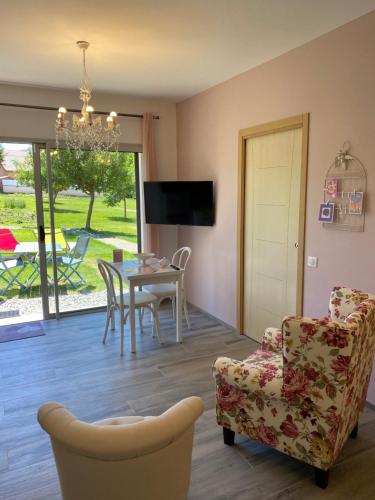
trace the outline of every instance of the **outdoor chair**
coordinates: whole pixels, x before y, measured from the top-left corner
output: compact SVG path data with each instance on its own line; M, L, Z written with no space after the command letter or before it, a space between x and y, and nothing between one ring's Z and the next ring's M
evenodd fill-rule
M14 251L18 243L18 242L12 233L10 229L6 228L1 228L0 231L0 250L9 251Z
M122 357L124 353L124 329L129 314L130 304L130 300L129 293L124 293L122 276L119 270L112 264L101 259L98 259L97 262L100 273L106 285L107 293L107 311L105 329L103 341L105 345L110 321L111 323L111 329L115 330L115 311L118 310L120 315L121 343L121 348L120 353ZM139 315L140 329L143 333L142 318L142 312L144 308L149 309L153 317L156 328L156 335L160 344L163 344L159 333L160 329L157 303L158 301L157 296L144 291L137 291L135 294L134 303L135 309L138 309ZM118 283L120 293L116 293L115 286L115 279Z
M77 242L73 249L62 256L57 256L57 263L58 281L66 281L74 288L76 288L83 283L85 283L85 279L80 273L78 269L84 261L87 251L90 239L90 236L80 235L77 240ZM78 280L74 279L78 278Z
M0 255L0 290L4 295L15 283L21 288L25 288L24 284L19 281L18 278L21 273L26 266L26 263L16 257L13 253L18 243L18 242L9 228L0 228L0 251L4 251L4 254ZM1 286L5 283L5 287Z
M57 228L56 230L55 228L55 241L56 245L60 245L60 247L63 251L67 251L72 250L75 245L76 244L69 243L66 239L63 231L61 228ZM45 245L47 246L51 246L52 244L51 228L45 228ZM33 232L36 239L37 241L38 237L38 231L34 228Z
M0 292L4 294L16 283L21 289L25 289L25 286L18 278L21 273L25 268L27 264L21 259L16 258L14 255L8 254L10 255L0 255ZM5 288L1 286L4 281L5 283Z

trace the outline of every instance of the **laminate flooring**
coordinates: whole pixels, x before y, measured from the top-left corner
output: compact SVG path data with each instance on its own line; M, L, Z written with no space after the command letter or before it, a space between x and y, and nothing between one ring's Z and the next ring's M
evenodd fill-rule
M0 344L0 500L60 500L59 486L48 436L39 427L36 418L37 408L46 401L59 401L79 418L90 422L111 416L159 414L184 397L195 395L202 397L205 403L205 410L196 426L189 500L308 500L313 499L362 500L375 498L375 482L372 476L375 464L375 411L367 407L360 422L358 438L347 443L331 473L330 483L326 491L319 490L314 484L312 467L241 437L236 437L236 446L230 447L223 445L221 429L215 422L215 400L211 366L217 356L224 355L241 359L257 348L257 344L249 339L237 336L231 329L191 306L192 331L184 330L184 344L175 344L175 326L170 314L170 308L166 307L161 310L161 325L166 344L162 347L151 336L151 324L147 316L144 335L137 335L137 355L130 354L128 329L126 337L126 355L120 359L118 331L109 337L108 345L103 346L101 340L104 323L104 313L76 316L43 322L46 336Z

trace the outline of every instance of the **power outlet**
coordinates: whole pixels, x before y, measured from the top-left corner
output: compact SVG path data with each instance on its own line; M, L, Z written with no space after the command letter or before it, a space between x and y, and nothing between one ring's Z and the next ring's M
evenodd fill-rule
M317 268L318 266L318 258L313 256L308 256L307 262L307 266L313 268Z

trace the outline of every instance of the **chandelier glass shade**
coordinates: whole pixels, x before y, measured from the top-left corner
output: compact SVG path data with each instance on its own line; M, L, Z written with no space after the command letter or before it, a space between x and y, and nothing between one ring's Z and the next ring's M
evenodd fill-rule
M64 106L59 108L55 124L56 142L58 148L62 143L69 149L78 150L90 150L98 152L107 151L117 151L121 132L116 111L111 111L106 119L106 123L103 125L101 116L94 117L95 112L93 106L89 105L92 95L92 89L88 77L86 67L86 51L89 47L89 43L85 41L78 41L77 44L82 51L83 55L83 77L80 89L80 99L82 102L81 115L73 114L71 122L66 118L67 109Z

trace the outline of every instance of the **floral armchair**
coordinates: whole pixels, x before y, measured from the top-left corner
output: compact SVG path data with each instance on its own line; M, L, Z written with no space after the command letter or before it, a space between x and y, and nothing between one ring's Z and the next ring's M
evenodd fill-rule
M328 316L322 320L292 316L284 318L281 330L272 327L266 330L261 348L241 362L222 356L216 360L213 370L216 381L217 421L223 428L224 443L233 445L236 432L255 440L314 466L316 484L324 489L328 484L329 468L333 465L348 436L356 437L359 417L364 405L372 367L375 349L375 296L351 289L335 287L331 294Z

